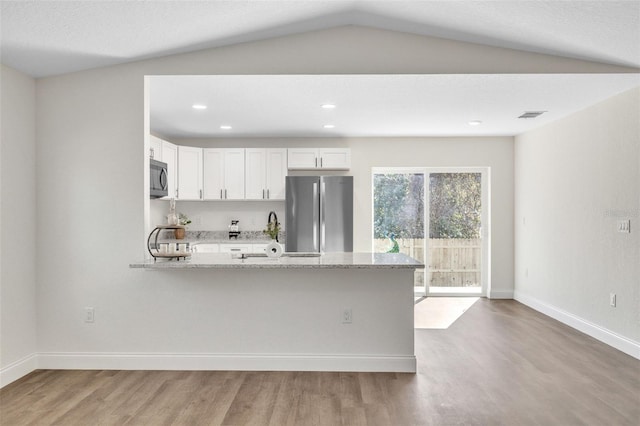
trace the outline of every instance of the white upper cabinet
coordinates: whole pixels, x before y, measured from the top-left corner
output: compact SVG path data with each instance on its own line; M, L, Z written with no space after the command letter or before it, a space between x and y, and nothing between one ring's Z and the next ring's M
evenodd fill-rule
M203 183L204 191L204 199L209 200L220 200L224 199L233 200L240 200L245 198L245 150L241 148L210 149L204 148L204 179Z
M150 144L149 154L149 158L159 161L163 161L162 154L162 144L163 140L152 135L148 135L150 136L149 140Z
M177 199L184 200L199 200L203 198L202 190L203 174L203 152L202 148L198 148L182 146L178 146L178 195Z
M246 189L245 198L257 200L284 200L285 196L285 177L287 174L287 150L282 148L269 149L261 148L246 148L245 163Z
M244 196L248 199L266 199L266 184L265 180L266 172L266 149L258 148L247 148L245 151L245 174L246 180L245 184L246 191Z
M166 141L162 141L161 147L162 161L167 164L167 174L168 194L166 198L177 198L177 182L178 150L176 145Z
M218 200L223 199L224 183L224 153L222 149L209 149L205 148L203 151L204 166L204 180L203 184L204 200Z
M350 148L288 148L288 169L309 170L323 169L342 170L346 170L350 169L351 163L351 152Z
M276 200L285 200L285 184L287 173L287 150L283 148L282 149L276 148L274 149L267 149L266 158L266 177L267 199Z
M351 152L350 148L319 148L320 168L324 169L345 170L350 169L351 163Z
M318 167L318 149L314 148L288 148L288 169L314 169Z
M224 171L225 199L234 200L240 200L245 198L245 149L225 149L224 156Z

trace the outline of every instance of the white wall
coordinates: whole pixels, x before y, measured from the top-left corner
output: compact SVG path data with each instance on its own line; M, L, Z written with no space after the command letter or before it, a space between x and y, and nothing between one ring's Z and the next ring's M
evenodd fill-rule
M573 60L431 39L426 37L351 27L347 27L74 73L37 80L37 158L38 290L37 295L38 352L46 354L187 352L194 353L212 348L211 325L226 320L215 308L216 276L207 281L198 275L150 272L128 269L128 264L144 257L144 173L142 167L146 153L142 143L145 133L143 113L144 75L160 74L371 73L499 72L571 72L583 69L618 70L614 67L596 66ZM404 165L410 158L428 165L491 165L494 178L494 237L497 251L494 255L494 285L508 290L512 281L512 180L510 139L476 141L472 139L413 141L400 140L385 156L380 149L370 158L368 142L379 147L382 141L353 142L355 175L374 165ZM83 307L95 306L95 324L83 323ZM368 246L363 227L357 227L358 249ZM242 351L241 339L225 348L227 352ZM241 336L243 327L229 322L229 332ZM409 155L415 148L425 158ZM194 300L200 303L197 313L193 311Z
M611 332L640 343L640 89L633 89L549 125L516 137L515 149L516 193L515 205L516 219L516 250L515 279L518 298L551 314L573 316L575 321L589 323L601 332ZM616 233L616 224L619 219L630 219L632 232L627 234ZM617 308L609 307L609 293L617 293Z
M0 387L35 368L36 338L36 263L35 255L36 227L35 105L36 85L34 79L3 65L0 72L1 88L1 109L0 190L1 194L0 227Z

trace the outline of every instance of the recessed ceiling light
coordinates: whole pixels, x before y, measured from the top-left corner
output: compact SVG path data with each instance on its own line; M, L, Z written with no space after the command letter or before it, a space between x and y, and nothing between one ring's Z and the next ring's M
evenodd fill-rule
M192 105L193 110L194 109L201 110L207 109L207 106L203 104L196 104Z
M335 104L331 104L327 103L328 104L324 104L320 106L324 109L332 109L336 108L336 105Z
M331 129L335 128L335 125L331 124L326 124L322 127L326 129Z
M482 124L482 121L478 120L473 120L468 122L468 125L475 126Z
M222 125L221 124L220 129L224 130L228 130L232 129L232 126L228 125Z

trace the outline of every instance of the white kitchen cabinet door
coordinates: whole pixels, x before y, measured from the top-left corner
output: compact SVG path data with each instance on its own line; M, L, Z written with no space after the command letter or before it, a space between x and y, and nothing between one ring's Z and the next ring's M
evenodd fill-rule
M198 200L202 199L203 163L203 152L202 148L198 148L182 146L178 146L178 199L183 200Z
M199 244L194 244L192 247L192 252L197 253L219 253L219 245L215 243L203 243Z
M325 169L340 170L349 170L351 165L351 152L350 148L290 148L288 151L288 169L309 170Z
M351 152L350 148L320 148L318 154L320 161L319 167L323 169L344 170L350 169L351 163Z
M167 164L168 190L168 194L165 198L167 199L172 198L177 198L177 177L178 153L177 146L167 141L162 141L162 161Z
M245 198L245 165L244 148L237 149L233 148L209 149L207 148L203 150L204 160L204 178L203 187L205 200L240 200Z
M149 139L150 145L149 154L149 158L158 161L164 161L162 157L162 145L163 141L159 138L152 135L150 135Z
M287 150L283 148L275 148L271 149L259 148L247 148L245 151L245 198L257 200L267 199L276 200L284 200L285 196L285 177L287 174Z
M204 200L219 200L224 199L224 149L211 149L205 148L203 151L203 157L204 179L203 184Z
M219 244L219 247L220 253L246 253L250 252L252 248L251 244Z
M266 149L266 165L265 169L266 177L266 198L272 200L285 200L285 182L287 174L287 150L283 148Z
M244 147L239 149L224 149L224 181L225 199L234 200L240 200L245 199L245 151Z
M260 148L247 148L245 151L245 199L261 200L266 198L266 185L265 181L266 171L266 149Z
M258 254L266 253L266 248L267 250L268 243L263 243L265 244L252 244L252 253L260 253ZM284 244L280 243L283 249L283 253L285 251L285 247Z
M288 169L314 169L318 167L318 150L315 148L288 148Z

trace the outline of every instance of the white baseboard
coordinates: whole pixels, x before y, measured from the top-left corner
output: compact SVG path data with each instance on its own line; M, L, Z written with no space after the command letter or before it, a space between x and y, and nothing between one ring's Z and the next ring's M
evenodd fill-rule
M586 334L635 358L640 360L640 343L627 338L598 325L532 297L516 291L514 293L514 299L540 312L561 322Z
M377 372L416 372L417 361L415 356L397 356L335 355L321 356L313 355L243 354L176 354L136 353L40 353L38 357L38 368L45 369L111 369L134 370L218 370L263 371L332 371Z
M1 388L30 373L38 368L38 359L37 354L33 353L23 358L8 365L0 370L0 388Z
M492 290L489 295L489 299L513 299L514 297L514 291L512 290L507 290L497 291Z

